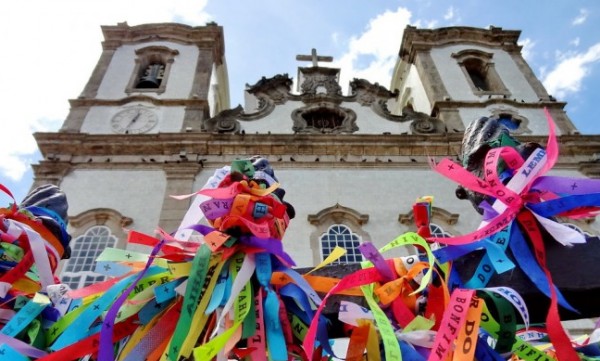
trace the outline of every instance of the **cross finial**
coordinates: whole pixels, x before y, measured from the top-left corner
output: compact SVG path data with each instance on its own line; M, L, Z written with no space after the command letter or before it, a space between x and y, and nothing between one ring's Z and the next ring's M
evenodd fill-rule
M311 55L298 55L296 56L296 60L301 61L312 61L313 68L314 67L318 67L318 61L327 62L332 62L334 57L330 56L318 56L315 48L314 47L311 51Z

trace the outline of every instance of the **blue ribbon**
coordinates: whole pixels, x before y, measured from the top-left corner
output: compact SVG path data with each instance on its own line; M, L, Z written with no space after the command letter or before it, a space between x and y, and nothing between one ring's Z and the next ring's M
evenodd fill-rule
M508 246L511 226L512 226L512 222L510 225L488 238L486 238L484 243L486 250L486 252L481 260L475 273L469 281L465 283L465 287L472 289L484 288L489 282L494 273L494 270L499 274L508 270L514 268L514 264L508 258L505 253L504 253Z
M226 302L226 299L224 302L224 297L227 286L227 282L229 277L229 267L226 263L222 268L214 288L209 302L206 309L205 314L207 315L213 312L219 307L221 303Z
M479 361L505 361L505 358L499 355L487 342L484 338L489 336L484 334L477 338L477 342L475 352L475 359Z
M184 278L180 278L163 284L155 287L153 291L154 291L155 298L157 303L163 303L176 297L176 293L175 288L183 282Z
M540 291L550 298L550 290L547 277L535 259L524 239L519 227L513 226L511 230L510 247L513 255L519 266L528 277ZM556 291L558 302L561 306L573 312L579 313L564 299L559 289L554 286Z
M537 214L547 218L564 212L583 207L596 207L600 206L600 193L591 193L593 194L572 195L534 204L528 204L527 207Z
M266 334L267 345L270 357L273 361L286 361L288 357L286 343L279 317L279 300L275 292L270 286L272 271L270 254L262 252L255 255L256 265L256 275L260 284L266 292L263 309L264 313L264 319Z
M146 325L159 313L166 309L169 304L168 302L163 303L159 303L155 298L145 304L140 310L137 315L142 325Z
M401 352L402 358L402 359L414 361L425 361L426 359L411 345L405 341L401 340L399 340L399 344Z

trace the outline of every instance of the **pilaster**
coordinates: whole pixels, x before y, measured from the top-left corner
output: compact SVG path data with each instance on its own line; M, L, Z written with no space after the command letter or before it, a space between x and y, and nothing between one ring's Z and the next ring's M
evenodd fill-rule
M171 197L173 195L180 195L194 193L193 184L195 179L201 167L195 163L180 163L178 164L165 164L163 168L166 179L166 186L159 223L160 227L167 232L173 232L178 228L182 220L190 205L192 198L188 200L177 200Z
M415 57L415 65L426 91L430 104L433 104L437 101L449 99L449 94L443 82L429 51L421 51Z

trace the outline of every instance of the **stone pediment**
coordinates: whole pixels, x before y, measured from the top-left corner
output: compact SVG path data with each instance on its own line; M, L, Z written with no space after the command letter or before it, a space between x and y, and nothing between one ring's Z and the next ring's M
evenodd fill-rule
M244 133L243 122L267 119L279 105L290 108L289 103L295 103L296 107L289 110L289 118L275 120L279 123L289 121L289 133L326 134L350 134L359 131L357 110L350 108L349 104L355 103L361 107L368 107L375 114L366 117L369 123L381 118L388 121L410 124L410 133L415 134L446 134L446 128L442 121L423 113L416 112L409 108L404 109L402 115L395 115L390 112L387 104L397 98L398 94L390 91L377 83L372 83L364 79L354 79L350 82L351 94L344 96L338 83L339 69L318 67L300 68L303 81L300 87L300 94L292 94L293 79L286 74L280 74L270 78L263 77L253 85L247 85L246 91L255 97L258 105L256 111L247 114L241 106L223 111L211 118L203 121L202 130L211 133ZM265 133L276 132L272 129L265 129Z

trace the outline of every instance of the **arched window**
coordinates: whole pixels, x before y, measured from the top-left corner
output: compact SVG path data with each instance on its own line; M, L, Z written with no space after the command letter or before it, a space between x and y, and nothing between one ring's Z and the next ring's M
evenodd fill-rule
M490 86L488 82L485 65L480 59L472 58L465 60L463 64L473 84L477 90L482 91L487 91L491 90Z
M129 94L133 92L151 92L162 93L166 90L166 86L172 63L174 62L174 57L180 53L176 50L170 49L164 46L148 46L135 51L137 57L135 60L135 68L126 91Z
M431 210L431 217L429 223L429 228L432 237L450 237L457 234L456 230L452 227L458 222L459 214L453 213L441 208L432 205ZM416 231L414 215L414 211L412 209L407 213L403 213L399 214L398 221L409 228L407 230ZM435 249L440 248L442 245L438 243L432 243L430 248ZM439 224L444 224L446 228L444 228ZM414 251L419 253L419 250Z
M320 103L316 105L312 105L294 110L291 115L293 122L292 131L299 133L329 133L333 134L350 133L354 133L359 129L356 124L357 114L351 109L341 107L337 105L324 103Z
M335 224L330 226L326 233L322 234L320 238L322 255L322 260L328 257L337 246L344 248L347 252L332 264L358 263L363 260L362 256L358 248L361 242L361 237L354 233L352 231L349 227L341 224Z
M516 110L505 108L501 108L491 109L492 116L503 121L501 122L510 129L511 133L518 134L530 134L532 133L529 127L529 120L521 114Z
M61 273L61 281L65 284L69 285L72 289L78 289L104 280L105 276L94 273L96 263L96 259L106 247L113 247L117 244L117 239L106 226L93 226L84 233L71 242L71 249L72 247L71 257L65 264Z
M432 237L436 237L440 238L445 237L443 238L451 237L451 234L447 232L440 226L434 223L430 223L429 227Z
M494 54L472 49L468 49L455 53L451 56L456 59L466 78L474 94L479 95L502 95L509 96L510 93L503 83L501 78L496 71L492 59Z
M308 215L308 221L316 227L310 236L310 246L312 253L312 259L311 264L318 264L328 256L337 245L346 249L348 253L335 263L358 262L362 261L362 257L357 248L363 240L372 239L370 235L361 227L368 222L369 216L365 214L362 214L353 209L337 204L333 206L323 209L316 214Z

